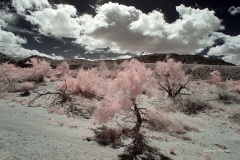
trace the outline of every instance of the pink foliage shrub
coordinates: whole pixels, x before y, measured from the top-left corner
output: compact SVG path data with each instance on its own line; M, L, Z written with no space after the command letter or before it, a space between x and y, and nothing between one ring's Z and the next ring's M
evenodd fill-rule
M29 74L25 76L28 76L28 80L37 82L38 83L43 81L44 79L44 77L49 76L52 70L51 65L50 67L50 63L43 59L43 60L35 58L32 58L29 63L28 61L26 64L31 64L32 66L31 68L27 68L27 73Z
M15 84L24 80L23 74L24 76L24 71L20 68L19 68L12 64L4 63L0 65L0 81L2 84L0 85L1 87L1 89L6 90L10 92L14 92L16 88L15 89Z
M109 91L103 100L102 99L101 105L95 112L95 120L100 123L105 123L117 113L121 111L129 111L132 107L136 107L136 100L138 96L142 94L146 94L149 98L155 93L156 85L157 84L155 79L153 76L153 72L149 69L146 68L143 64L138 61L134 59L130 61L126 61L121 64L121 67L124 69L120 71L119 70L117 76L110 85L111 85Z
M227 79L226 83L229 90L240 93L240 81L228 80Z
M107 89L104 78L103 78L98 74L97 70L93 68L94 69L83 70L85 69L80 69L77 74L75 78L68 74L65 74L63 78L64 82L61 82L57 83L57 86L59 90L65 90L71 94L79 94L77 93L83 94L87 94L93 96L99 97L103 97L106 93Z
M187 76L182 68L182 63L180 62L176 62L172 59L168 59L167 62L160 62L160 61L156 63L156 70L159 76L159 84L163 90L167 91L168 95L169 96L173 98L178 94L179 94L182 89L185 88L186 88L186 86L189 81L189 77Z
M24 82L20 84L20 88L22 92L23 91L26 92L32 89L33 87L33 83L31 82Z
M217 70L213 70L215 71L210 72L210 76L207 82L213 84L218 85L216 86L220 86L221 80L222 80L220 72Z
M100 73L100 75L106 78L113 79L117 77L117 73L118 73L116 68L115 67L114 65L114 69L109 69L107 65L103 60L102 62L100 62L98 69Z
M65 74L69 74L69 64L66 62L64 61L62 62L58 65L54 71L54 75L59 76L64 76Z
M7 63L2 63L4 64L0 65L0 79L6 82L15 82L19 79L17 78L20 78L19 74L19 70L15 65Z

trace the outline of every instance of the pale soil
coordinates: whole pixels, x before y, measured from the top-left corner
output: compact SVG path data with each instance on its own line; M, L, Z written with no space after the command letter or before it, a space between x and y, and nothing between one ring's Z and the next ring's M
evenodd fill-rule
M119 151L108 147L101 147L92 142L87 142L84 138L94 135L90 129L92 127L92 123L83 119L78 120L78 119L67 118L66 116L62 115L49 114L44 108L35 108L17 105L14 107L8 107L13 103L5 100L1 100L0 107L0 160L22 160L45 159L49 160L54 159L79 159L84 160L103 159L101 160L110 159L116 159L116 156ZM72 125L75 128L71 128Z
M85 119L81 117L77 118L69 118L65 115L52 114L47 112L48 102L51 101L44 98L37 101L35 107L28 107L27 102L33 99L36 94L23 98L18 96L19 93L2 93L0 101L0 160L8 160L47 159L49 160L54 159L63 160L67 159L72 160L77 159L86 160L84 159L94 160L107 159L111 160L116 159L118 154L122 153L124 148L114 149L107 147L99 146L95 141L86 141L85 139L94 135L91 129L98 127L93 122L93 116L89 119ZM202 81L194 81L189 84L190 90L184 90L181 97L186 97L198 99L209 103L214 108L194 116L190 116L179 112L165 112L166 117L177 124L173 129L183 127L179 125L187 126L192 129L184 134L157 131L153 131L143 128L142 131L148 139L150 145L159 148L161 153L170 157L175 160L211 160L239 160L240 154L240 124L236 115L234 119L228 118L240 113L240 103L224 104L216 100L218 90L214 85L210 85ZM158 110L172 110L173 104L166 99L162 98L164 94L160 91L153 99L149 100L143 96L139 99L138 106L149 108L155 108ZM45 85L37 86L36 90L54 90L54 86L51 82ZM92 102L84 102L84 106L99 106L98 102L94 101ZM114 119L108 124L113 127L117 127ZM176 155L169 154L172 150ZM234 93L234 94L240 98L240 94ZM54 113L61 113L59 110Z

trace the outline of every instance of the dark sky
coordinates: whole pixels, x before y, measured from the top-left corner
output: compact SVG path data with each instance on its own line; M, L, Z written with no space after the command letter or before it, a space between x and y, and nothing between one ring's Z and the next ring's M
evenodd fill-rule
M36 0L1 0L0 9L2 17L0 19L0 52L16 58L24 58L33 54L44 55L61 56L67 58L85 58L89 59L110 58L126 58L130 56L142 54L161 53L198 54L204 54L224 57L224 60L240 65L240 2L237 0L136 0Z

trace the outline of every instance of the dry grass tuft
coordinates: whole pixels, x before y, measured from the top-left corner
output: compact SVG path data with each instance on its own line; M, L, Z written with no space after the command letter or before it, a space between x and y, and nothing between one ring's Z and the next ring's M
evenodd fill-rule
M193 115L197 114L201 112L205 112L207 109L211 109L213 107L210 104L204 101L198 100L200 99L191 98L188 98L184 99L179 99L175 101L176 106L178 111L183 112L185 114L189 115Z
M167 113L163 111L153 111L148 113L149 121L148 125L147 123L147 128L154 131L159 131L168 133L172 135L181 135L185 134L189 131L193 131L198 132L200 131L196 128L188 126L190 125L185 124L177 119L174 118Z

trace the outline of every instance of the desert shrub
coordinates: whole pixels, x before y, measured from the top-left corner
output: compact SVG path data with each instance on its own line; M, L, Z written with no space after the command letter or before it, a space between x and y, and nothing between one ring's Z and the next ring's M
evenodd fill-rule
M150 146L147 144L147 140L145 138L143 134L138 134L138 137L135 138L133 142L134 143L129 144L125 149L123 154L121 154L118 156L120 160L156 160L170 160L172 159L168 157L159 152L157 148Z
M88 98L98 98L100 99L106 94L108 87L104 78L100 76L95 68L94 68L86 70L82 69L81 68L78 72L75 79L72 75L66 74L65 75L63 78L64 81L62 82L58 82L57 85L58 90L66 90L68 93L73 94L80 94Z
M236 123L240 125L240 112L236 113L235 113L229 117L227 118L229 118L231 122Z
M123 70L122 70L118 72L118 76L114 79L112 83L110 83L109 91L105 97L101 102L101 106L97 109L95 113L95 117L96 121L100 123L104 123L106 122L116 114L121 111L131 111L131 108L134 108L134 112L139 120L140 121L142 121L138 114L140 114L137 106L136 101L139 95L144 94L146 94L149 98L155 93L156 87L156 81L151 70L146 68L143 64L138 61L134 59L130 61L126 61L121 64Z
M4 63L0 65L0 81L2 84L2 85L1 89L9 92L14 92L16 90L15 85L17 82L22 80L22 76L21 72L22 73L21 69L12 64L6 63Z
M53 76L61 77L65 75L66 74L70 74L69 68L70 68L68 63L64 61L62 62L58 65L54 71L52 76L55 75Z
M117 72L118 74L117 69L115 66L113 69L109 69L106 63L107 62L102 61L102 63L101 61L98 67L99 72L102 77L113 79L117 77Z
M25 63L28 64L29 64L33 67L24 69L26 70L26 74L25 76L28 81L33 81L37 83L40 83L44 81L44 77L50 76L52 69L50 65L50 63L43 59L43 60L35 58L31 58L33 59L29 59L31 60Z
M227 86L230 91L234 91L235 92L240 93L240 81L235 80L237 81L231 80L227 80L226 83Z
M152 147L148 146L146 141L145 141L144 137L140 132L143 123L146 122L144 111L147 109L141 108L137 105L137 99L140 95L145 94L149 98L155 94L157 84L152 71L144 66L142 63L135 59L131 59L133 60L123 62L121 65L122 69L118 71L117 77L110 82L110 87L109 91L101 102L101 106L96 110L95 115L95 121L99 123L105 123L111 119L115 115L122 111L129 112L127 113L132 113L132 117L136 120L133 121L134 125L131 131L131 138L133 139L131 144L126 146L124 154L120 155L120 159L138 159L138 157L146 157L146 159L150 159L159 155L161 155L157 150Z
M239 103L240 101L240 99L234 95L230 93L228 93L225 91L219 91L218 93L217 100L219 100L223 102L225 104Z
M148 129L156 131L167 132L171 134L185 134L189 129L189 127L185 125L180 122L175 120L174 118L169 116L166 112L162 111L153 110L149 112L148 111L148 115L149 119L148 120L149 122L147 126Z
M210 72L209 78L208 78L207 82L213 84L218 85L216 86L220 86L222 78L220 72L217 70L213 70L215 71Z
M20 95L22 96L26 96L30 95L29 89L30 91L33 87L33 83L31 82L24 82L20 84L20 91L24 92Z
M208 109L211 109L212 108L210 104L206 102L202 101L198 99L190 98L186 98L188 99L179 99L175 101L177 109L176 107L176 109L188 115L192 115L197 114L200 112L204 112Z
M113 148L118 148L122 146L123 146L123 144L121 140L122 136L124 136L124 134L128 134L125 132L125 133L120 129L116 129L110 128L106 126L103 126L93 130L95 134L94 138L97 143L104 146L109 146Z
M161 88L165 90L168 94L168 96L174 98L180 93L182 89L186 88L187 83L189 82L189 78L185 73L185 72L182 67L182 63L180 62L176 62L172 59L168 59L167 62L160 62L160 61L156 63L156 70L159 76L159 84Z

